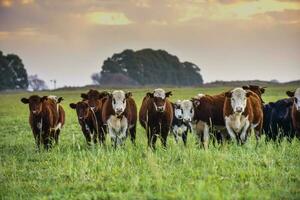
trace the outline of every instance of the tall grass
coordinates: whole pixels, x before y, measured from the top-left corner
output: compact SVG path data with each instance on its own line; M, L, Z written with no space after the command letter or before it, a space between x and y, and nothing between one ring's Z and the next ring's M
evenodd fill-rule
M29 93L4 94L0 95L0 195L1 199L300 199L300 141L294 140L290 143L284 140L281 144L271 143L265 143L263 137L256 149L255 139L251 137L248 143L242 147L234 144L230 144L215 147L211 144L208 152L196 147L194 135L188 134L188 146L185 148L182 143L176 145L172 136L168 137L168 149L163 149L160 144L155 152L147 148L146 133L139 125L137 131L137 143L134 147L128 138L125 147L114 150L111 146L109 138L107 138L105 148L94 145L88 148L78 125L75 112L68 107L69 102L78 102L80 91L63 91L55 93L65 98L63 105L66 111L67 121L60 138L60 144L48 152L44 151L36 152L33 137L28 122L28 108L19 101L20 97L29 96ZM193 89L192 88L173 89L172 100L189 98L200 92L214 94L221 92L225 88ZM269 88L264 98L266 102L285 97L284 91L291 88ZM133 94L139 106L147 89L134 89Z

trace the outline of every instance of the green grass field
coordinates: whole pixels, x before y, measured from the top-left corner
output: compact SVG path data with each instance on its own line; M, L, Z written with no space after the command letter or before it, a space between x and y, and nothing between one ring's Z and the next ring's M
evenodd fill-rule
M20 97L28 97L32 93L0 93L0 195L1 199L300 199L300 142L295 140L290 143L284 141L279 145L272 143L265 144L263 137L257 149L255 147L255 140L252 136L247 144L241 147L234 144L217 147L210 146L208 152L195 147L195 136L189 134L188 139L188 145L186 149L182 144L176 145L173 136L168 137L168 147L165 151L158 141L157 150L153 152L147 148L145 131L138 124L136 148L131 145L130 138L126 142L125 147L115 150L111 149L109 137L106 141L106 147L93 146L88 148L77 121L75 112L69 108L69 103L78 101L82 90L75 90L71 91L56 91L51 93L65 98L62 104L66 112L66 123L60 138L60 144L48 152L44 151L36 152L33 137L28 123L29 107L20 102ZM229 88L181 88L172 90L173 94L172 100L189 98L199 93L216 94ZM273 101L285 97L285 91L292 88L268 88L263 98L266 102ZM132 89L133 95L139 108L142 98L148 89ZM41 96L50 94L42 92Z

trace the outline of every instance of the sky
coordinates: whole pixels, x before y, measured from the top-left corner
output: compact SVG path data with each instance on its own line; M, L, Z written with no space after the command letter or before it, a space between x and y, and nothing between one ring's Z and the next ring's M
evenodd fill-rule
M205 82L210 82L216 80L251 80L256 79L267 80L276 79L283 82L292 80L300 79L300 0L294 0L170 0L74 0L70 1L54 0L0 0L0 49L4 54L13 53L18 54L22 59L28 74L36 74L50 85L50 80L55 79L58 86L80 86L92 83L91 74L100 71L103 61L115 53L119 53L126 49L140 50L144 48L163 49L176 56L182 61L190 61L199 66Z

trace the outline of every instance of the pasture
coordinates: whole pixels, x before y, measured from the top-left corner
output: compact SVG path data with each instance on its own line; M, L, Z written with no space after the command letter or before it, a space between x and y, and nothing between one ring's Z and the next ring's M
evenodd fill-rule
M196 147L194 135L189 134L187 148L184 148L182 141L176 146L173 136L169 134L167 150L161 148L160 141L157 142L157 151L152 151L147 148L147 140L145 132L138 123L136 145L133 146L128 138L124 147L114 150L110 145L110 140L107 136L105 147L94 146L88 147L78 124L75 111L69 108L69 103L80 101L80 93L88 90L69 90L65 91L39 92L40 96L51 94L64 97L62 104L66 112L66 123L61 133L60 144L49 151L36 152L34 140L28 122L29 111L27 106L20 102L20 97L28 97L32 93L0 93L0 199L7 199L300 199L300 141L294 140L290 143L284 140L280 145L271 142L266 144L263 136L257 149L253 135L243 147L231 143L222 147L210 145L209 151L205 151ZM171 100L188 99L198 93L216 94L230 88L172 88L173 94ZM265 102L273 101L286 97L285 91L295 87L274 87L267 89L263 97ZM133 97L136 101L139 109L143 96L151 89L132 89Z

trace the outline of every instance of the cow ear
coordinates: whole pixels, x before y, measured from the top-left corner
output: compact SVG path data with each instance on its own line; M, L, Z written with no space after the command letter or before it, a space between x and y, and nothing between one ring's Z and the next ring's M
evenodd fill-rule
M265 92L265 88L267 87L263 87L261 88L260 89L261 93L263 94Z
M250 89L249 86L243 86L241 87L245 90L249 90Z
M191 100L194 106L194 107L198 107L200 104L200 99L194 98L191 99Z
M131 92L127 92L125 95L126 98L132 97L132 93Z
M252 95L252 93L251 92L247 92L246 95L246 97L248 97Z
M57 102L59 103L64 100L63 97L59 97Z
M172 91L170 91L164 94L166 95L164 96L168 97L172 96Z
M70 108L75 109L77 105L78 104L72 103L69 104Z
M154 96L154 94L149 92L146 94L146 95L151 98L155 97Z
M225 97L231 98L232 97L232 93L230 92L226 92L225 95Z
M41 99L41 103L42 102L48 99L48 97L47 96L43 96Z
M286 94L290 97L294 97L295 92L289 91L287 91Z
M29 99L25 98L22 98L21 101L22 103L27 104L29 103Z
M108 96L110 94L106 91L104 91L99 94L99 98L102 99L104 97Z
M89 99L88 98L88 95L84 93L81 93L81 97L85 100Z

